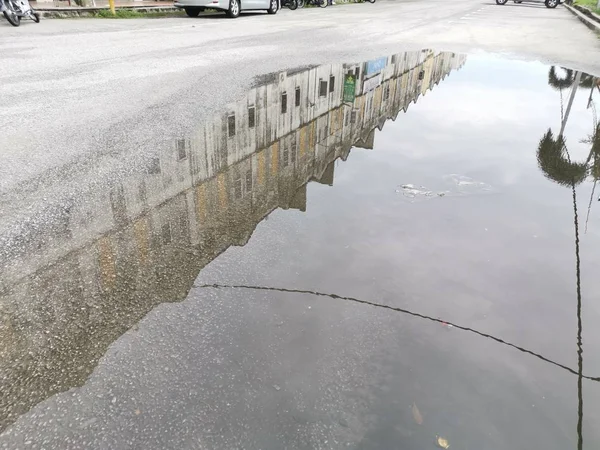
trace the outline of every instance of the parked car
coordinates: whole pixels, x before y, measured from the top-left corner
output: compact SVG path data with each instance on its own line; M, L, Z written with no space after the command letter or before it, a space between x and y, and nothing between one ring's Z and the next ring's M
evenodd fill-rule
M514 0L514 3L518 3L517 4L525 2L530 3L544 3L547 8L554 8L563 2L560 0ZM496 0L497 5L502 5L506 4L509 0Z
M262 10L266 11L270 14L276 14L279 8L278 0L175 0L174 6L185 10L186 14L191 17L197 17L203 11L207 9L211 9L224 11L229 18L235 18L239 16L240 12L255 11Z

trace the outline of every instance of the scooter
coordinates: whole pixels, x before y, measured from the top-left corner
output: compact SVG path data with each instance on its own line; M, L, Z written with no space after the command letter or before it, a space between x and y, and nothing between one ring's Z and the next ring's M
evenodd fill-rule
M40 23L40 15L32 9L28 1L29 0L0 0L0 10L4 15L10 24L16 27L20 26L21 18L30 19L37 23Z
M547 8L556 8L561 2L561 0L543 0L539 1L531 0L513 0L515 4L519 4L524 2L525 1L533 3L539 3L543 2ZM496 0L497 5L502 5L506 4L509 0Z
M302 7L306 5L309 5L318 6L322 8L326 8L327 7L329 3L328 0L303 0L301 8Z
M281 5L282 7L286 6L291 10L295 10L298 8L299 4L298 0L283 0L281 1Z

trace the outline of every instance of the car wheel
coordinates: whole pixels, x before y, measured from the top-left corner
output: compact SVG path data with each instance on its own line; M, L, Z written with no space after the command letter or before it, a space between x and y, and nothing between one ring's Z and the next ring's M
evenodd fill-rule
M184 8L186 15L190 17L197 17L201 11L199 8L187 7L185 8Z
M496 0L496 2L498 5L502 5L506 4L508 0Z
M546 7L549 8L555 8L558 6L559 2L559 0L546 0L545 3Z
M278 4L278 0L270 0L270 8L266 11L270 14L276 14L278 10L279 5Z
M231 18L236 18L239 16L240 12L240 4L239 0L230 0L230 4L229 9L227 12L227 16Z

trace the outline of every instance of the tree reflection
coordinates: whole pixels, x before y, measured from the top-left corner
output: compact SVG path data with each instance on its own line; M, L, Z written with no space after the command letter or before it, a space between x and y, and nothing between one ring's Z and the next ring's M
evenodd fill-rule
M584 181L587 175L587 163L582 163L572 162L569 156L564 136L559 134L555 139L552 129L549 129L539 142L537 156L539 167L544 173L546 177L559 184L566 186L576 185Z
M561 76L557 71L557 66L553 66L549 69L548 78L548 84L559 91L574 86L576 72L571 69L561 68L565 74ZM578 84L582 87L587 88L594 86L594 81L598 78L589 74L578 72L581 73L581 78Z
M582 182L591 174L595 181L600 177L600 125L597 121L593 99L594 88L600 89L600 79L585 73L568 69L563 69L565 75L561 76L557 75L556 67L552 66L549 70L548 79L548 84L561 92L561 129L555 138L550 127L538 144L537 157L539 166L546 177L564 186L574 187ZM593 131L586 143L592 144L585 162L572 162L566 143L564 133L569 117L573 101L579 87L591 89L587 107L593 110ZM571 88L571 92L565 113L563 106L562 89Z
M584 73L563 68L563 76L558 74L555 66L551 66L548 75L548 84L560 92L561 106L561 128L556 138L550 127L540 140L537 150L537 158L539 167L547 178L563 186L571 188L572 194L575 245L577 316L577 343L578 377L577 389L578 393L578 417L577 426L578 446L579 450L583 449L583 357L582 334L582 299L581 288L579 219L578 215L576 186L582 183L590 176L594 181L594 186L592 190L588 207L588 218L597 181L600 177L600 124L597 119L593 96L596 86L600 92L600 79ZM582 142L592 145L585 161L581 162L572 161L571 157L566 144L564 133L574 99L579 87L590 89L590 94L586 108L593 110L593 130L588 139ZM563 104L562 89L571 89L566 111L564 111Z

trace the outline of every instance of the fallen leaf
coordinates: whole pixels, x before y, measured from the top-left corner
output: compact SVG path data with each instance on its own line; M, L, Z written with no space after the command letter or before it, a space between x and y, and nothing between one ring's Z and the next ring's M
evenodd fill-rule
M439 436L437 438L437 445L441 448L445 449L449 449L450 446L449 441Z
M411 407L412 414L415 422L419 425L421 425L423 422L423 418L416 404L414 402Z

